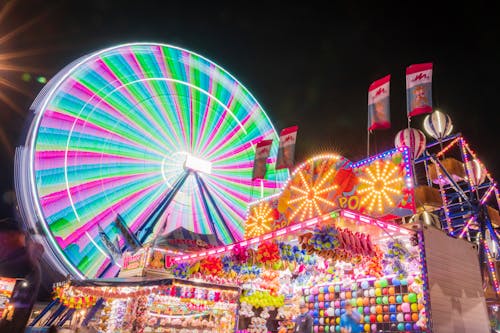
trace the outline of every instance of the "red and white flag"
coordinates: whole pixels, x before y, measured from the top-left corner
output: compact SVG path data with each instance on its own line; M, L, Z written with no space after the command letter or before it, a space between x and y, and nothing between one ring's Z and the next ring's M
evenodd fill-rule
M368 130L387 129L391 127L390 116L390 106L389 102L390 92L390 80L391 76L387 75L371 84L368 91Z
M432 79L433 63L424 63L422 64L415 64L407 67L406 72L407 111L409 117L432 112Z
M272 140L264 140L257 143L255 156L252 176L252 180L259 179L264 179L266 172L266 161L270 154L272 144Z
M295 145L298 128L298 126L293 126L284 129L281 131L280 136L279 147L275 170L286 168L292 168L294 164L294 159Z

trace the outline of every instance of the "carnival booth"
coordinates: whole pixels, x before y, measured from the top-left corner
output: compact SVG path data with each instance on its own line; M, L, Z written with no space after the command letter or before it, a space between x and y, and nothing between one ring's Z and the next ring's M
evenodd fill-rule
M201 332L205 333L218 332L234 332L236 323L237 304L239 296L239 287L217 285L178 279L138 278L132 278L118 279L80 280L71 280L56 285L54 289L54 297L66 307L65 313L58 314L59 321L66 317L72 317L68 327L90 326L101 332Z
M427 330L426 289L426 276L422 265L424 253L415 232L388 221L411 214L415 211L408 151L404 146L358 163L353 163L338 155L323 155L315 157L298 166L280 193L253 203L249 208L245 232L246 240L229 245L192 254L187 254L174 258L175 271L189 277L237 282L243 290L240 300L239 330L245 332L289 331L293 328L291 321L298 312L298 304L303 301L307 303L314 318L314 332L340 332L340 317L347 302L351 303L362 316L360 324L363 332L396 331L418 332Z

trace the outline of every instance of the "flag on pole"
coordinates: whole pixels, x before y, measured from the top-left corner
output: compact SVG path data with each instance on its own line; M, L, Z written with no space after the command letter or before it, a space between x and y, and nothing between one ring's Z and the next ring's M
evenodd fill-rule
M256 150L254 163L252 176L252 180L259 179L264 179L266 172L266 161L270 154L272 144L272 140L263 140L256 144Z
M295 145L298 128L298 126L294 126L283 129L281 132L280 135L279 147L275 170L281 169L293 167L294 163L294 159Z
M368 91L368 130L387 129L391 127L390 118L390 106L389 102L390 90L390 80L391 76L387 75L371 84Z
M433 63L424 63L422 64L415 64L407 67L406 72L407 108L408 116L409 117L432 112L432 73Z

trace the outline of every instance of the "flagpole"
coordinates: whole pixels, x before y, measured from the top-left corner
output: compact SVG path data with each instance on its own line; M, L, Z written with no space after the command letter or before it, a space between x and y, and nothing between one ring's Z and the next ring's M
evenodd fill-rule
M370 155L370 131L368 128L367 133L367 159Z

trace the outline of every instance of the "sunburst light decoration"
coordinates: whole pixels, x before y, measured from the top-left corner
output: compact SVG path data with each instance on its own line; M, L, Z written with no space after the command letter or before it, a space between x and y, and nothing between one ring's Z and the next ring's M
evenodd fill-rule
M359 210L367 214L378 217L382 217L388 215L389 217L402 216L409 214L413 211L412 180L410 167L408 161L408 154L406 149L397 149L382 154L363 162L359 162L353 166L358 177L359 185L356 192L359 199Z
M337 155L330 154L317 156L308 160L299 166L291 176L290 181L284 189L279 201L278 207L278 211L283 212L286 218L288 224L299 222L313 217L318 216L338 208L337 198L344 190L341 183L338 182L339 176L343 176L343 172L338 172L349 164L349 161L342 157Z
M381 161L379 160L365 168L366 178L358 178L363 187L357 192L364 196L360 203L362 206L366 205L368 211L371 212L375 209L380 213L382 213L385 206L394 206L395 204L389 195L401 193L403 178L398 176L399 167L391 162L393 161Z
M268 232L272 231L272 224L276 218L275 209L272 208L268 202L263 201L258 204L250 209L250 213L247 220L245 228L245 237L246 239L259 236Z
M415 214L413 180L408 149L407 147L393 149L357 162L351 162L345 158L334 154L316 156L308 160L297 167L279 194L264 198L250 204L247 216L251 216L255 212L264 212L260 206L264 204L268 205L275 215L274 219L271 223L271 230L275 230L338 210L343 209L359 212L383 220L389 220ZM246 224L255 222L249 218Z

